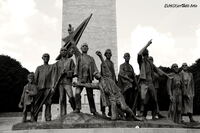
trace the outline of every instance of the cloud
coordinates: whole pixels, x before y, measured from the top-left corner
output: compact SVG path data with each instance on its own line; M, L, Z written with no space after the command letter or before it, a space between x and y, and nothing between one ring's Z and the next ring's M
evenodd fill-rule
M200 50L200 28L196 30L196 36L180 37L181 38L174 37L172 33L169 32L167 33L160 32L156 29L154 27L148 26L137 25L135 29L132 30L131 37L131 43L125 40L123 40L123 47L121 46L118 53L119 53L119 63L120 63L124 62L123 58L121 58L125 52L129 52L131 54L131 58L130 62L133 66L136 73L137 74L139 74L139 69L137 61L137 55L141 49L145 46L150 39L152 39L152 44L148 47L149 53L154 59L154 63L157 67L162 66L168 67L172 65L170 64L176 63L180 66L183 62L187 62L190 65L195 62L195 60L199 58L200 56L199 52ZM122 41L119 43L122 44ZM190 46L195 46L193 47Z
M41 56L44 52L49 52L52 57L52 61L55 62L54 58L56 57L58 52L61 45L61 40L60 42L61 34L61 15L53 16L48 13L36 7L41 4L37 3L37 5L34 0L6 0L4 1L0 1L0 12L1 16L0 21L1 25L0 26L0 44L1 54L8 55L20 61L23 66L31 71L34 71L36 67L42 63ZM54 14L61 14L61 10L57 8L56 11L54 7ZM52 6L56 6L53 3Z
M176 58L176 51L174 51L175 43L175 41L171 33L164 33L158 32L155 28L148 26L143 26L139 25L132 31L131 36L131 43L126 45L127 46L123 49L126 49L126 52L128 52L131 54L131 58L130 62L133 66L135 70L136 74L139 74L139 68L137 62L137 55L141 49L145 46L150 39L152 39L153 42L148 49L149 49L150 55L154 57L154 63L158 66L160 65L167 66L171 65L171 60L172 62L175 56ZM125 50L119 50L119 54L123 55L122 51L124 52ZM120 58L119 62L123 62L121 57L121 60Z
M198 47L194 48L194 52L193 50L195 58L195 59L199 59L200 57L200 51L199 53L200 49L200 24L198 27L199 27L196 31L195 33L196 33L197 46Z

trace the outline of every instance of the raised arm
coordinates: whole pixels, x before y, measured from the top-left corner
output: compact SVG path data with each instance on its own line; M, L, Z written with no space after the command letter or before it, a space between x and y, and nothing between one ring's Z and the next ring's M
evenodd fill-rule
M20 100L20 101L18 105L19 108L22 108L23 106L25 94L26 89L25 88L24 86L23 90Z
M138 54L138 55L142 55L145 50L146 48L147 50L148 45L149 47L152 42L152 38L145 46L145 47L142 48Z
M103 58L102 53L100 51L96 51L97 57L98 55L103 65L105 65L106 64L104 59Z
M108 76L108 74L110 78L112 74L105 61L103 58L102 53L100 51L96 51L97 57L98 55L102 63L102 69L104 68L107 73L106 75ZM103 71L104 70L102 70L102 71ZM104 74L104 76L105 76L105 75Z
M74 54L75 56L76 61L77 59L81 54L80 50L79 50L75 44L75 42L70 42L72 43L71 48L73 48L73 49Z
M38 84L39 72L39 67L37 67L35 72L34 75L34 81L37 86Z

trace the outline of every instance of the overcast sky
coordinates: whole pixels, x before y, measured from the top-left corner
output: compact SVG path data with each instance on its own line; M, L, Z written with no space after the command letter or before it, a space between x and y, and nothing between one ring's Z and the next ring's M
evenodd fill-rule
M118 58L119 64L124 63L123 56L125 52L131 52L131 63L138 75L138 65L136 61L137 54L142 47L146 44L148 40L153 39L153 43L149 48L150 55L153 56L156 66L171 66L171 64L177 62L180 66L183 62L187 62L190 66L196 59L200 58L200 19L199 15L200 11L200 0L153 0L149 1L145 0L117 0L116 10L117 8L117 24L118 46ZM35 71L36 67L42 64L42 60L41 57L44 52L50 53L51 57L50 63L54 63L60 47L61 46L62 18L62 0L0 0L0 54L8 55L20 61L22 65L30 71ZM164 4L197 4L198 8L164 8Z

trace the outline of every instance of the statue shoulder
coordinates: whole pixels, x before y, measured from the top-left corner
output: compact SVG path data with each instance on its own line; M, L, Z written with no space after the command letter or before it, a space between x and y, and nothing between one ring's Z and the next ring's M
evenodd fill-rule
M127 64L125 63L123 63L119 66L122 67L123 67Z
M36 70L38 70L42 69L44 65L41 65L37 67Z

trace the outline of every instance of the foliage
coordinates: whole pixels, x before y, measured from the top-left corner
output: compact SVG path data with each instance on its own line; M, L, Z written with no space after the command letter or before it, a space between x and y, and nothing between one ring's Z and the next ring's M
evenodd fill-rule
M21 96L23 89L24 86L27 82L27 74L30 72L26 69L21 66L20 62L19 62L12 58L8 56L2 55L0 55L0 108L0 112L11 111L17 111L19 110L17 106Z

